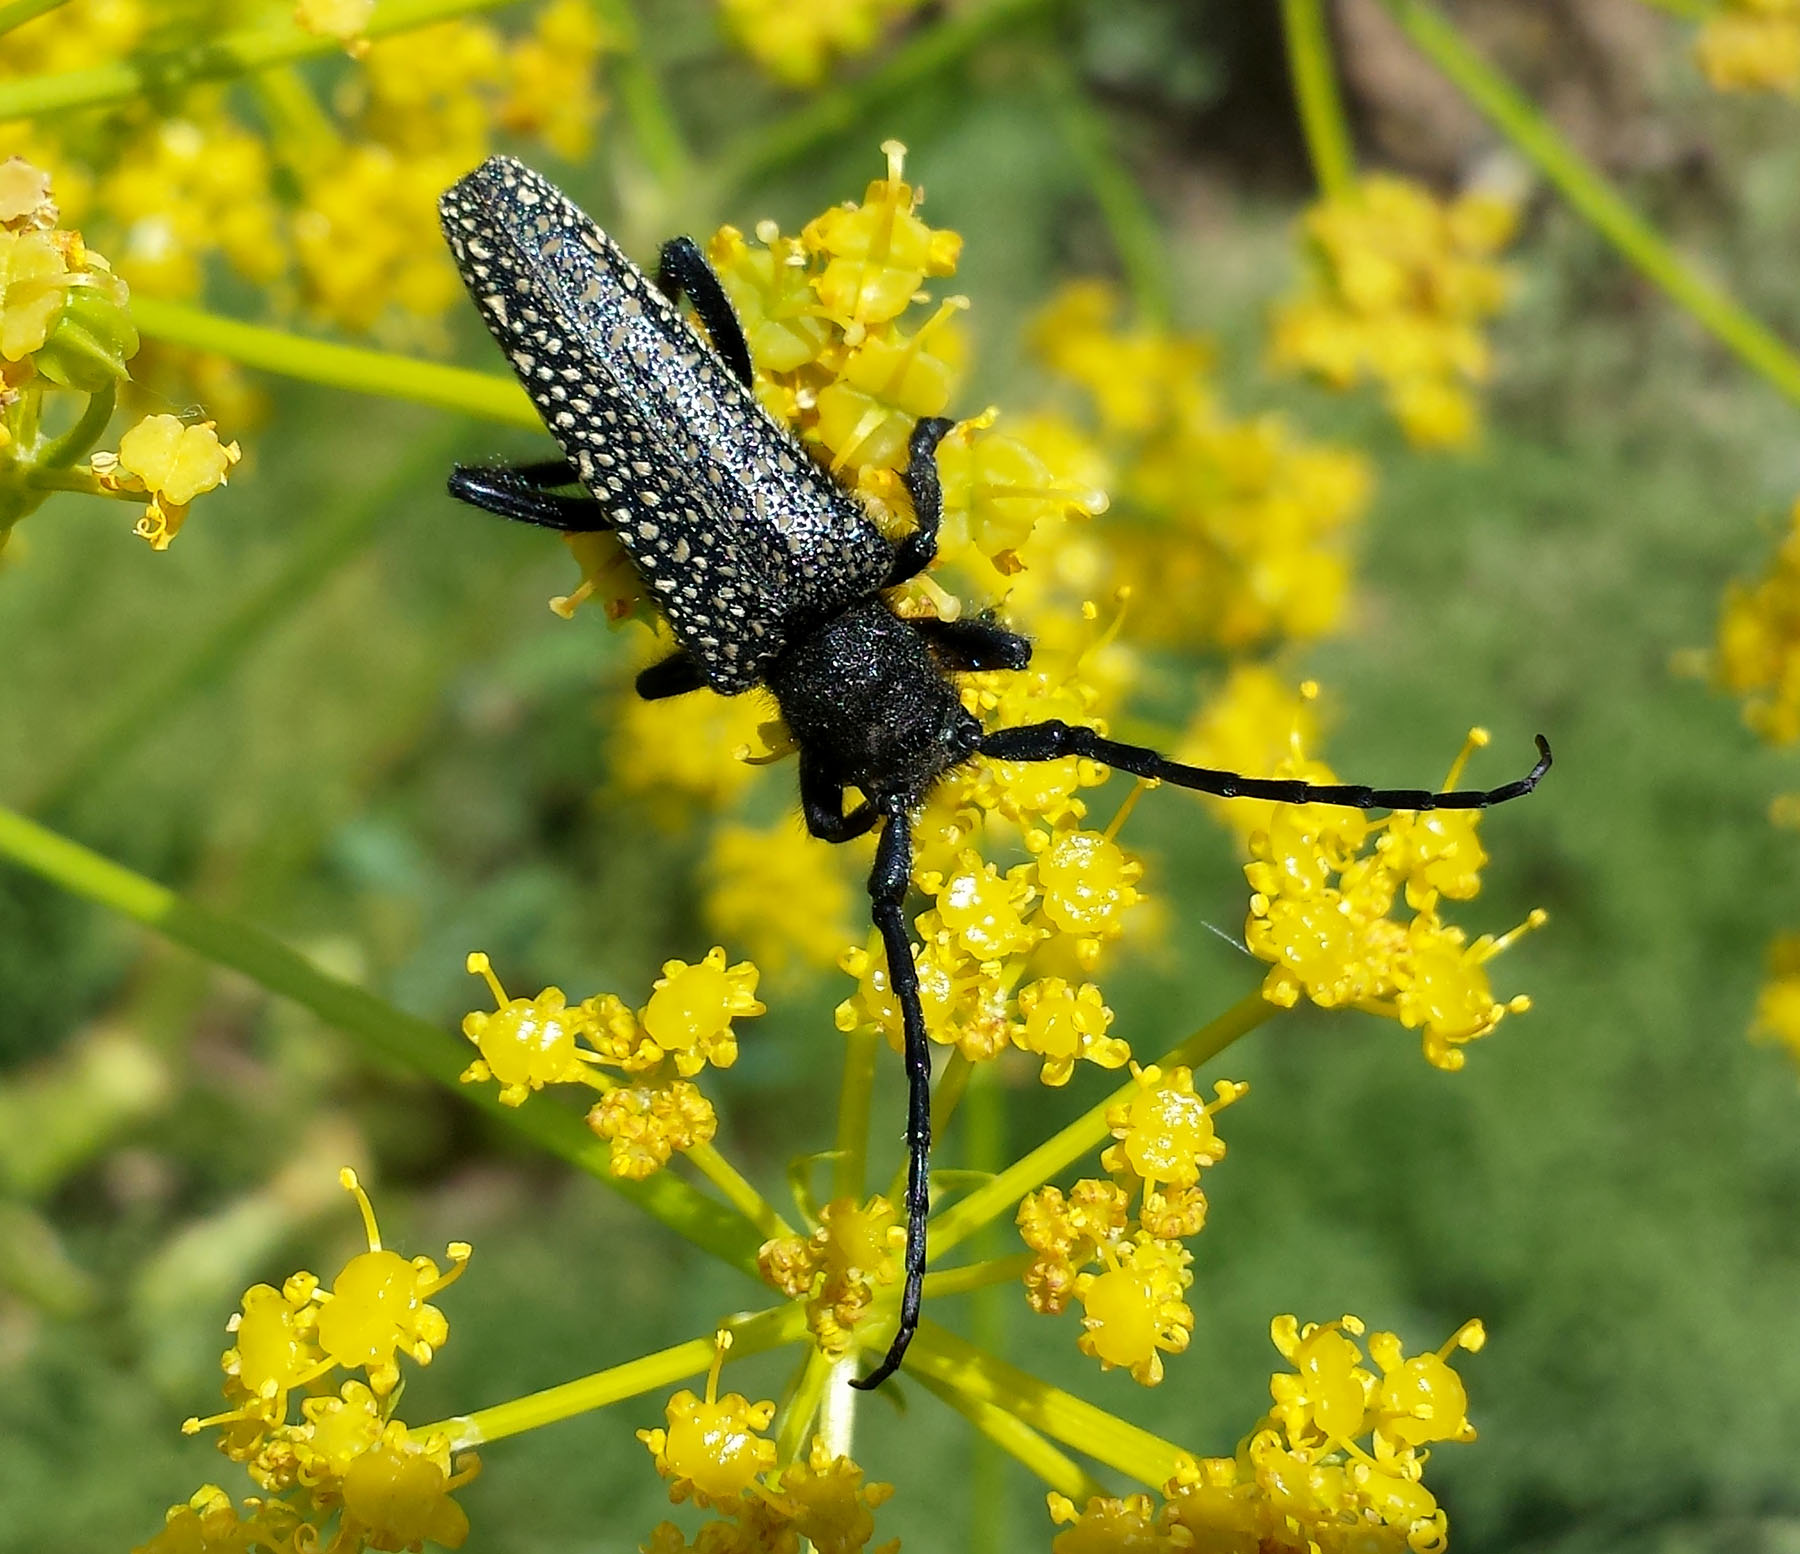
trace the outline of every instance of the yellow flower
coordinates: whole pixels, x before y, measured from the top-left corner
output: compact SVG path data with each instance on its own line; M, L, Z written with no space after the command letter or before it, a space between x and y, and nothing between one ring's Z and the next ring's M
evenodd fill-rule
M1199 1180L1201 1171L1223 1159L1227 1149L1214 1128L1213 1115L1248 1093L1245 1084L1222 1080L1215 1085L1215 1100L1204 1103L1194 1091L1191 1069L1178 1066L1165 1073L1154 1065L1141 1070L1132 1066L1138 1094L1107 1109L1106 1122L1116 1141L1101 1157L1104 1168L1115 1173L1130 1173L1151 1189L1158 1186L1191 1187Z
M675 958L665 963L648 1002L638 1015L644 1030L663 1051L673 1055L677 1072L686 1079L705 1066L730 1067L738 1053L732 1020L762 1014L767 1008L754 997L759 973L749 960L727 967L725 949L715 945L700 963L692 965Z
M374 0L295 0L294 13L296 22L307 31L351 43L362 35L373 12Z
M947 940L968 957L984 962L1022 953L1043 937L1043 930L1026 925L1023 914L1036 896L1025 868L1017 869L1002 878L996 865L984 861L971 849L960 856L955 869L935 891L937 920Z
M531 34L512 43L505 60L506 92L496 111L498 125L511 134L539 138L565 160L577 161L586 155L605 104L596 84L596 67L603 54L620 46L607 31L596 8L584 0L551 0L538 11Z
M1192 1280L1191 1255L1185 1247L1144 1234L1117 1247L1104 1273L1083 1272L1075 1281L1074 1294L1083 1304L1082 1333L1076 1341L1082 1352L1100 1361L1103 1370L1124 1366L1141 1385L1158 1385L1164 1374L1162 1354L1186 1351L1195 1318L1182 1297Z
M339 1174L344 1187L354 1195L363 1214L370 1249L352 1259L338 1275L317 1319L317 1345L335 1365L366 1370L371 1389L380 1396L392 1390L400 1378L395 1352L404 1352L418 1364L428 1364L449 1330L441 1312L425 1301L461 1276L471 1252L466 1243L451 1243L447 1251L450 1269L443 1274L429 1257L406 1259L382 1247L372 1205L353 1172L347 1168Z
M204 1485L187 1503L169 1509L164 1528L147 1543L133 1550L131 1554L246 1554L251 1551L288 1548L299 1517L282 1502L245 1501L248 1516L241 1516L229 1497L218 1485Z
M790 1298L808 1301L808 1324L822 1350L835 1358L848 1350L852 1330L875 1299L877 1288L892 1286L899 1274L899 1256L905 1245L905 1228L895 1223L894 1206L878 1194L861 1206L848 1199L835 1199L820 1210L818 1227L809 1237L787 1236L766 1241L757 1257L764 1280Z
M727 1504L743 1497L759 1475L776 1465L776 1444L758 1434L774 1419L775 1405L771 1400L752 1404L738 1393L717 1397L718 1376L732 1336L722 1329L716 1336L715 1354L703 1400L685 1389L673 1395L666 1406L667 1429L640 1430L637 1435L652 1454L658 1474L670 1482L670 1497L676 1504L691 1498L701 1507Z
M17 363L43 347L61 312L69 288L69 268L64 252L51 234L40 230L0 230L0 356L6 363Z
M343 1520L339 1535L354 1547L410 1549L429 1541L450 1549L461 1548L470 1529L466 1513L450 1497L451 1492L474 1477L480 1464L472 1461L460 1471L451 1470L447 1440L442 1435L415 1440L404 1425L396 1420L387 1426L378 1445L352 1459L341 1478Z
M1380 1368L1382 1376L1371 1400L1374 1441L1377 1457L1387 1457L1441 1441L1469 1442L1477 1436L1467 1417L1467 1392L1460 1378L1448 1365L1449 1358L1458 1348L1476 1353L1485 1345L1485 1329L1478 1319L1465 1324L1440 1349L1407 1359L1396 1334L1381 1331L1369 1337L1369 1355Z
M1726 689L1744 699L1743 714L1745 724L1769 743L1781 745L1800 740L1800 504L1798 500L1791 511L1788 532L1766 572L1754 582L1734 582L1727 587L1721 611L1714 662L1717 680Z
M467 971L486 978L496 1004L495 1012L472 1012L463 1019L462 1032L480 1049L481 1057L461 1073L462 1083L481 1082L493 1077L503 1086L498 1097L503 1105L519 1106L531 1092L549 1084L579 1082L586 1077L583 1055L575 1041L583 1026L582 1014L568 1010L562 990L548 987L532 999L509 998L493 971L487 954L473 951L467 958Z
M1011 1030L1014 1045L1043 1059L1039 1079L1048 1086L1066 1085L1078 1060L1084 1059L1106 1069L1122 1067L1130 1058L1130 1047L1122 1040L1105 1035L1115 1016L1105 1005L1099 988L1091 983L1075 987L1062 978L1048 976L1019 989L1017 1002L1022 1021Z
M1271 356L1276 365L1311 372L1337 388L1371 378L1387 386L1390 408L1409 440L1419 447L1463 447L1479 434L1478 412L1468 388L1487 379L1491 360L1482 327L1505 304L1510 280L1492 257L1510 238L1517 216L1509 202L1479 191L1445 203L1422 186L1390 174L1366 175L1347 193L1323 199L1309 210L1304 226L1309 267L1300 289L1277 307L1272 323Z
M1697 62L1710 83L1719 90L1773 90L1792 94L1800 91L1800 12L1779 0L1724 0L1699 29L1694 45Z
M200 495L226 483L228 472L243 456L238 443L221 444L212 421L186 425L174 415L158 414L146 417L122 436L117 455L95 455L92 463L104 489L149 495L150 500L135 529L158 552L167 548L185 522L188 506Z
M887 23L916 9L923 0L719 0L726 25L743 48L774 80L791 87L816 86L824 77L834 55L850 56L867 52L877 43Z
M1363 1366L1364 1354L1355 1340L1364 1330L1362 1322L1348 1315L1333 1323L1299 1325L1294 1317L1283 1315L1271 1322L1271 1340L1297 1373L1272 1376L1270 1388L1275 1407L1273 1415L1293 1446L1340 1445L1365 1434L1365 1419L1378 1383L1374 1374Z
M1751 1034L1755 1039L1783 1044L1796 1061L1800 1063L1800 934L1789 933L1777 936L1768 950L1766 979L1758 997Z
M1071 1499L1052 1491L1046 1497L1051 1520L1068 1528L1052 1540L1053 1554L1160 1554L1172 1546L1157 1526L1150 1496L1141 1494L1120 1499L1091 1497L1079 1513Z
M624 1085L609 1090L587 1115L587 1123L594 1132L613 1146L609 1164L613 1176L640 1181L660 1170L674 1154L712 1140L718 1124L713 1106L690 1081L676 1079L658 1082Z

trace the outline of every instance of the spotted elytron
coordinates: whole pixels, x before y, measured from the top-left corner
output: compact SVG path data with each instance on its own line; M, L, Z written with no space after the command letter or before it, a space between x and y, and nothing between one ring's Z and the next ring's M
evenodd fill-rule
M895 1334L884 1360L856 1385L872 1388L898 1369L917 1325L928 1238L931 1058L904 909L912 867L911 816L939 777L977 755L1017 762L1081 756L1133 774L1224 797L1409 810L1483 808L1530 793L1551 763L1546 741L1528 775L1494 790L1439 793L1256 778L1182 764L1061 720L988 731L965 709L952 676L959 672L1024 669L1031 644L993 621L900 618L883 593L917 575L934 561L942 506L934 451L952 423L930 418L916 424L903 477L917 527L895 544L755 398L746 340L718 279L690 238L665 243L654 283L551 183L513 159L493 157L441 198L441 223L462 279L562 453L558 460L511 468L457 466L448 481L452 496L503 516L565 532L616 532L681 647L637 677L637 691L649 700L706 689L729 695L760 685L775 695L798 750L800 802L811 834L840 843L881 827L868 893L903 1019L909 1091L906 1275ZM702 339L677 308L685 292L707 333Z

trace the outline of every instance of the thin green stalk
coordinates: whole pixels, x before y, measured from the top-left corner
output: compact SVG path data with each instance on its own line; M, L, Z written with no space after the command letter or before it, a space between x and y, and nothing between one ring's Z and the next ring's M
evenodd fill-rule
M285 17L270 22L159 52L148 52L66 73L0 82L0 122L145 98L159 101L187 86L203 82L230 79L288 62L343 52L339 39L310 32ZM373 40L439 21L498 8L513 0L381 0L364 33ZM14 9L32 0L14 0Z
M65 4L68 0L9 0L9 3L0 4L0 35L5 33Z
M399 496L416 486L426 472L443 466L450 437L442 430L422 440L379 484L327 505L325 515L306 530L264 581L242 593L229 611L185 651L155 661L145 676L131 678L105 705L92 731L32 796L25 807L39 817L61 813L100 776L117 769L144 736L164 725L177 707L243 661L255 645L312 598L345 565L358 555Z
M719 157L713 175L716 187L740 191L844 138L868 117L966 57L996 32L1016 27L1034 13L1049 9L1057 0L992 0L986 5L959 12L946 20L922 29L879 68L849 85L815 93L796 111L749 134Z
M1352 187L1355 175L1354 147L1334 68L1330 31L1322 0L1282 0L1283 22L1289 68L1298 111L1313 170L1322 194L1329 198L1340 197Z
M602 20L611 30L622 52L611 72L615 88L638 151L666 197L674 197L689 187L693 178L693 158L654 64L645 55L642 28L628 0L595 0Z
M1072 161L1085 179L1114 246L1138 315L1146 322L1166 326L1171 316L1170 284L1163 232L1141 186L1116 150L1110 126L1060 52L1053 47L1040 57L1039 74L1054 120Z
M413 1430L414 1435L448 1434L452 1450L464 1450L624 1401L708 1372L715 1356L715 1338L709 1334L585 1377L467 1414L444 1419ZM806 1335L804 1309L790 1303L726 1322L733 1339L724 1356L727 1364L797 1341Z
M844 1065L837 1119L836 1147L833 1168L833 1196L861 1203L866 1190L866 1166L871 1114L871 1095L880 1037L873 1027L859 1026L846 1035Z
M821 1348L808 1344L797 1376L779 1414L776 1433L777 1465L783 1467L796 1461L817 1416L835 1363Z
M684 1238L755 1278L758 1235L736 1214L664 1171L639 1183L611 1176L609 1148L572 1113L542 1101L519 1108L501 1107L494 1086L459 1083L472 1049L443 1031L326 972L261 929L205 908L11 810L0 807L0 855L66 890L137 921L220 966L237 971L265 989L302 1005L327 1023L360 1040L371 1051L426 1076L517 1129L556 1156L598 1178Z
M922 1379L935 1381L974 1403L994 1408L1144 1484L1160 1487L1176 1474L1181 1448L989 1354L929 1320L924 1320L909 1350L904 1369Z
M710 1143L701 1143L684 1152L686 1158L765 1239L793 1234L791 1227L742 1174Z
M1577 152L1521 92L1482 59L1429 0L1381 0L1410 40L1543 172L1583 217L1595 226L1631 264L1692 315L1749 366L1794 401L1800 401L1800 356L1730 295L1705 280L1680 257L1657 230L1637 213L1601 174Z
M976 1442L969 1466L971 1516L967 1554L999 1554L1011 1546L1012 1497L1008 1492L1010 1476L1004 1452L1019 1458L1032 1472L1040 1471L1008 1442L970 1415L984 1438ZM988 1064L973 1077L963 1110L963 1155L970 1168L990 1178L1004 1168L1006 1153L1006 1105L997 1065ZM1004 1361L1008 1354L1012 1318L1018 1296L995 1283L973 1293L968 1316L970 1336L979 1346ZM978 1257L993 1257L1001 1238L992 1222L972 1239L971 1248ZM1017 1257L1021 1277L1029 1261L1029 1253ZM958 1407L976 1408L980 1406L954 1395ZM1070 1489L1061 1491L1085 1502ZM1012 1428L1001 1421L1001 1430Z
M145 337L212 352L261 370L330 387L408 401L522 427L540 428L540 418L515 379L305 337L212 314L186 305L157 299L135 298L132 305L133 317Z
M1103 1144L1110 1136L1105 1114L1109 1108L1130 1099L1138 1091L1135 1081L1121 1088L932 1221L929 1247L934 1258L942 1255L985 1224L1011 1209L1022 1197ZM1279 1011L1257 992L1252 993L1157 1060L1158 1067L1198 1066L1214 1058L1229 1045Z
M1107 1488L1071 1458L1008 1409L955 1388L933 1374L918 1371L914 1377L942 1401L965 1417L984 1438L978 1445L1007 1453L1053 1490L1084 1506L1089 1498L1106 1496ZM979 1485L971 1483L972 1510L978 1528L986 1528L1002 1508L979 1494ZM972 1545L967 1554L978 1554Z
M1028 1252L971 1263L925 1275L924 1290L934 1297L946 1297L1012 1283L1020 1279L1033 1261L1033 1254Z

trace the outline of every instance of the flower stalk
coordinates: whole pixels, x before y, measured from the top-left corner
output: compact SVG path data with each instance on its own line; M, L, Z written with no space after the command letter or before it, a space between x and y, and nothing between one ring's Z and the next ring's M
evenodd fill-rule
M1329 26L1322 0L1283 0L1283 26L1290 72L1303 133L1320 192L1330 199L1348 193L1356 177L1353 143L1333 62Z

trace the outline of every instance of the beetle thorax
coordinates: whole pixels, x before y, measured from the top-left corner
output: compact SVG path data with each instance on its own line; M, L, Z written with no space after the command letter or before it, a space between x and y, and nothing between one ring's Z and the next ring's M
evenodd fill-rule
M856 788L872 800L897 799L910 803L921 797L939 776L971 755L981 734L980 724L963 708L955 686L933 657L921 636L877 596L859 602L792 644L765 669L765 683L779 701L787 726L808 760L837 785Z

